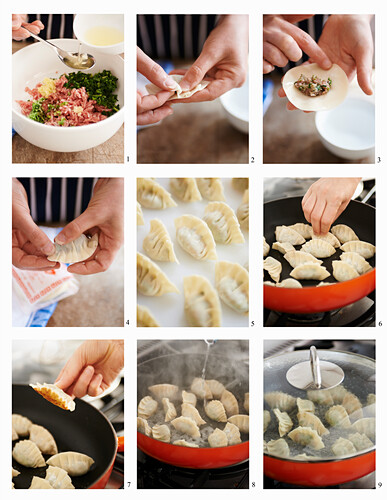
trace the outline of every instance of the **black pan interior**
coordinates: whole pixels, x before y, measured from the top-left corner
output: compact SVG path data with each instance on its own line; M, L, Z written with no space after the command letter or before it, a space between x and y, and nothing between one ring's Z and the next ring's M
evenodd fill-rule
M49 430L53 436L57 444L59 452L70 451L75 451L89 455L95 462L89 472L83 476L73 477L72 481L75 488L88 488L98 480L109 467L115 455L116 445L116 439L114 431L110 423L101 412L91 405L79 399L75 399L76 407L73 412L63 410L47 401L29 386L14 384L12 390L12 411L27 417L35 424L41 425ZM33 476L45 477L46 467L32 469L24 467L13 459L12 466L22 474L12 479L16 489L20 488L24 489L29 488ZM47 460L50 456L46 455L43 457Z
M293 197L289 198L284 198L268 202L264 204L264 235L270 246L276 241L275 236L275 232L276 226L284 225L288 226L299 222L304 223L308 223L304 216L301 203L303 197ZM346 209L338 218L333 225L340 224L345 224L353 229L361 241L363 241L375 244L375 210L372 206L356 201L350 201ZM280 261L282 265L281 281L290 277L290 273L293 269L288 262L284 259L284 255L280 252L271 248L268 255ZM332 273L332 261L339 260L342 250L338 249L331 257L323 259L323 266L327 268L331 275L323 282L337 283ZM316 286L320 281L308 280L301 280L302 286ZM264 271L264 280L272 281L267 271ZM372 267L375 267L375 256L371 259L367 260ZM296 246L295 249L300 250L301 246Z

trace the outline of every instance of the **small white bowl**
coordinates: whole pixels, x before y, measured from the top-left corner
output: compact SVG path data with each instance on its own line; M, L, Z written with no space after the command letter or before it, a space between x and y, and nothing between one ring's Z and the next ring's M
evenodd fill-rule
M350 97L337 107L327 111L317 112L315 116L315 122L317 131L320 138L325 147L335 155L345 159L354 160L359 160L374 155L375 137L375 109L374 102L365 98L356 98Z
M58 78L64 73L75 71L63 64L52 49L42 42L37 42L12 54L12 125L16 132L27 141L34 145L47 150L59 152L74 152L81 151L98 146L112 137L121 126L124 120L124 60L119 56L110 56L102 54L95 54L96 63L93 68L84 72L93 74L105 70L110 70L118 79L116 92L121 110L102 121L92 124L74 127L58 127L42 124L30 119L21 113L20 106L15 100L26 100L31 97L25 91L25 87L33 88L46 77ZM79 41L72 39L59 39L51 41L64 50L73 52L78 51Z
M124 33L124 14L77 14L74 19L73 30L76 37L81 43L89 49L88 51L92 56L96 52L115 55L120 54L124 52L124 41L111 45L94 45L88 42L87 41L87 34L90 29L100 27L107 27L116 29Z
M249 82L247 77L246 80L240 88L235 88L220 96L220 101L226 113L228 119L235 128L244 133L248 134L249 130Z

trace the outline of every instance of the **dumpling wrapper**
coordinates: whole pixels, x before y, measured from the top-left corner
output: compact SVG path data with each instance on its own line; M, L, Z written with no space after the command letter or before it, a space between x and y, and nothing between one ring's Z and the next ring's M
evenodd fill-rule
M83 262L93 255L98 245L98 234L96 233L90 238L83 234L73 241L64 245L60 245L54 242L55 248L55 252L46 258L50 261L65 263L72 263Z
M183 92L179 84L183 77L183 75L169 75L178 85L174 93L169 97L167 101L178 99L183 99L188 98L207 87L210 82L205 80L203 80L191 90ZM151 83L146 85L146 88L150 96L164 90Z
M347 95L349 86L348 79L344 71L337 64L333 64L329 70L324 70L319 67L317 63L313 63L308 65L297 66L289 70L284 76L282 82L282 86L289 101L300 110L307 111L322 111L331 109L337 106L343 102ZM306 96L301 91L296 88L294 84L299 78L301 74L310 77L314 75L326 81L329 77L332 81L332 86L328 93L324 95L313 97Z
M42 384L38 383L36 384L29 384L33 389L47 400L57 406L65 410L74 411L75 409L75 403L72 398L61 389L53 384L48 384L46 383Z

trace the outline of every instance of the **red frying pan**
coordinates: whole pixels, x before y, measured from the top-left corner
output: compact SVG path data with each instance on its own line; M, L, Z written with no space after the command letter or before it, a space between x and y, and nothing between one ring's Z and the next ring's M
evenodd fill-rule
M324 265L331 274L324 282L331 282L332 286L315 287L319 281L302 280L303 289L289 289L264 285L264 307L276 311L302 314L329 311L340 308L357 301L371 293L375 288L375 268L353 280L337 283L332 274L332 260L340 260L341 250L337 250L334 255L327 259L323 259ZM264 204L264 236L271 247L275 239L275 227L281 225L291 225L298 222L308 223L304 217L301 204L303 197L292 197L271 201ZM358 236L360 240L375 244L375 210L372 206L356 201L351 201L346 209L333 224L345 224L351 227ZM289 277L292 269L281 253L271 248L269 255L280 261L282 265L281 281ZM375 267L375 257L368 261L372 267ZM265 270L265 280L270 278Z
M156 440L137 431L137 446L145 453L158 460L180 467L204 469L228 467L247 460L249 456L249 444L246 435L241 435L243 441L241 444L219 448L191 448L173 445ZM175 354L157 357L144 362L138 365L138 402L145 396L150 394L147 387L155 384L168 383L177 385L181 388L188 390L193 378L201 375L205 359L205 355L193 354ZM248 366L242 362L210 354L207 366L206 375L207 379L215 378L224 384L237 398L240 405L241 412L245 413L243 407L244 393L248 391ZM204 411L201 410L199 401L197 406L202 416L205 417ZM179 403L175 402L178 409Z
M76 407L73 412L63 410L47 401L28 386L15 384L12 388L12 411L27 417L34 423L41 425L49 430L56 441L59 452L68 451L76 451L89 455L95 462L87 474L77 477L72 477L72 481L75 488L85 488L100 489L105 487L112 471L113 466L117 451L123 451L123 438L117 438L114 428L104 415L92 405L79 399L75 399ZM29 488L33 476L45 477L46 467L32 469L24 467L13 460L13 467L22 473L13 479L16 489L25 489ZM44 456L46 460L50 456Z

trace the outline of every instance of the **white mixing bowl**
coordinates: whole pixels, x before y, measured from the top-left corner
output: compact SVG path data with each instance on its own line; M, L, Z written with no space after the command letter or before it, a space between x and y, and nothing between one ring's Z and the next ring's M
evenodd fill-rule
M124 41L111 45L94 45L87 42L86 36L89 29L97 27L105 27L114 28L124 33L124 14L77 14L74 19L73 28L74 33L77 39L82 42L82 45L85 45L89 53L94 56L98 52L115 55L120 54L124 52Z
M25 91L25 87L33 88L46 77L57 78L64 73L75 71L65 65L59 60L54 51L40 41L18 51L12 57L12 124L16 132L27 141L34 145L47 150L59 152L74 152L81 151L98 146L113 136L121 126L124 120L124 60L118 55L113 56L101 54L95 54L96 63L93 69L83 71L92 74L105 70L110 70L118 79L116 91L120 108L118 112L100 122L83 126L71 127L56 127L42 124L30 119L22 114L19 105L15 100L26 100L31 97ZM68 39L57 39L51 41L66 51L77 52L79 44L78 40Z
M226 113L228 119L235 128L244 133L248 134L249 130L249 81L247 77L246 80L240 88L234 88L221 96L220 101Z

